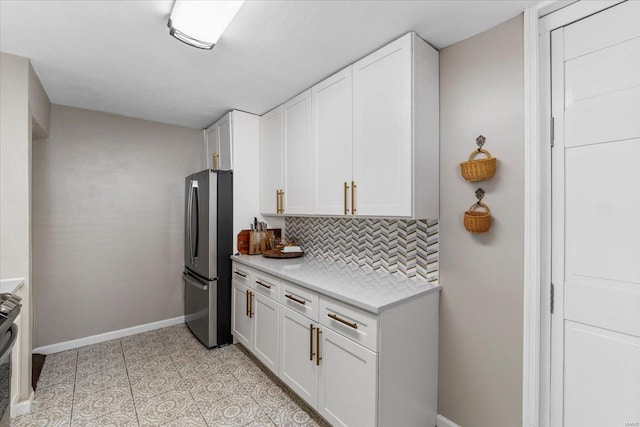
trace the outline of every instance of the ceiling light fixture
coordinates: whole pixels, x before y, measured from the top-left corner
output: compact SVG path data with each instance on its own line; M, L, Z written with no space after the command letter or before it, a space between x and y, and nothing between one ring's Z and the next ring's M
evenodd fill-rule
M177 39L191 46L202 49L212 49L232 20L242 5L244 1L175 0L168 23L171 35Z

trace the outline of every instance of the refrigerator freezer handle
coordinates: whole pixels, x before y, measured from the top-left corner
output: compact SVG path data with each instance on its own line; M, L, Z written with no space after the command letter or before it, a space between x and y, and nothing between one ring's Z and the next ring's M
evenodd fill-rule
M203 284L198 280L197 280L192 276L186 273L183 273L184 278L187 283L195 287L204 291L208 291L208 286L207 284Z
M191 181L191 185L189 186L189 190L187 208L187 223L186 227L187 227L188 238L189 254L189 258L192 265L194 262L193 256L192 231L192 226L191 222L192 218L192 213L193 191L193 181Z

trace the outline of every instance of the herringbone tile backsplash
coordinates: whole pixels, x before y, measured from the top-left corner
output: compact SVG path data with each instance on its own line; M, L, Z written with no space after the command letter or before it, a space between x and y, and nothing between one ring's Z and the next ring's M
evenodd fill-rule
M438 220L408 220L365 218L329 218L307 217L285 217L285 234L288 239L295 239L299 245L303 247L307 255L362 267L366 267L412 278L422 278L436 284L438 280Z

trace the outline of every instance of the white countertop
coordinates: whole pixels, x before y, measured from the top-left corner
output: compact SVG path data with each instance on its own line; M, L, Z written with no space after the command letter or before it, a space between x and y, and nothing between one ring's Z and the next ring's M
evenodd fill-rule
M375 314L379 313L386 309L418 295L439 291L442 286L429 284L426 280L414 279L409 279L365 268L361 268L319 259L307 256L301 258L287 259L278 259L266 258L259 255L235 255L230 258L234 261L294 283Z
M24 283L24 278L14 278L12 279L4 279L0 280L0 293L14 293L22 287Z

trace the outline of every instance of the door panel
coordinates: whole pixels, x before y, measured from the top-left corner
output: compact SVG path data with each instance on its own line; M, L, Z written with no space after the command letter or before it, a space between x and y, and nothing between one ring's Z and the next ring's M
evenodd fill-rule
M206 169L214 169L213 158L213 154L216 153L219 155L220 151L219 140L219 131L217 123L205 130L206 145L207 151L206 165Z
M346 188L345 197L345 183L350 187L352 178L352 67L348 67L325 80L312 88L312 121L313 133L312 140L313 214L336 215L344 215L350 213L351 204L349 194L350 188Z
M262 362L277 375L278 373L278 354L279 350L278 345L278 320L279 322L278 310L279 304L275 301L255 291L253 299L254 311L253 351L257 358Z
M285 179L284 212L288 214L311 214L310 178L311 132L311 90L307 90L285 104L283 108L284 116L284 127Z
M249 288L234 281L232 283L232 328L235 341L244 345L247 349L251 350L252 320L248 314L248 292L250 292Z
M315 409L317 402L318 376L315 358L310 357L314 343L316 323L301 315L285 307L280 307L280 363L279 370L280 379L291 388ZM314 333L310 333L312 326Z
M364 58L353 65L353 178L356 184L355 198L356 215L407 216L412 215L412 134L412 100L411 33Z
M566 344L565 363L565 426L588 427L619 426L631 425L640 421L640 338L568 321L565 324L565 340Z
M283 121L282 106L280 106L260 118L260 152L259 156L260 160L260 211L264 214L276 214L277 199L276 192L283 189Z
M219 148L219 169L227 171L233 169L233 147L232 140L233 142L232 129L232 114L228 113L218 122Z
M319 369L320 381L320 387L318 399L318 411L334 426L367 427L376 425L377 381L377 354L343 337L327 328L323 327L321 336L320 351L322 357Z
M216 281L210 282L202 281L187 273L183 273L184 293L185 322L189 328L197 338L209 347L215 339L212 335L215 331L215 326L211 322L211 316L215 316L215 301L211 305L210 296L215 298L216 294Z
M551 401L551 425L569 427L614 426L640 422L640 281L640 223L637 218L640 207L640 171L635 162L640 153L640 26L625 27L625 22L640 22L640 4L626 2L552 32L552 113L555 120L555 145L552 151L552 279L555 286L555 308L552 319Z

